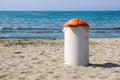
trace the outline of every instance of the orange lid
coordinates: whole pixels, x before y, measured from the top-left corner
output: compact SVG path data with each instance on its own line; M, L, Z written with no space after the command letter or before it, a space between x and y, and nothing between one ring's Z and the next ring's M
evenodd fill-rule
M63 25L66 27L71 27L84 26L89 27L89 24L88 24L82 20L78 18L73 18L71 19Z

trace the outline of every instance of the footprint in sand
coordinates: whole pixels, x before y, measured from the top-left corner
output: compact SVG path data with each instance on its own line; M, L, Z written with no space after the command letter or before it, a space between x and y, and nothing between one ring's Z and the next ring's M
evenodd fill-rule
M7 74L2 74L1 76L0 74L0 79L2 79L8 76Z
M14 54L21 54L23 52L14 52Z

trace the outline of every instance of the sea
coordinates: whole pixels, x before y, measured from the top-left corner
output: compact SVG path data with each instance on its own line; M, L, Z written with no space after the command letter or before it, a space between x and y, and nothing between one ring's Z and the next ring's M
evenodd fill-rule
M37 39L64 39L64 35L63 30L64 26L63 26L66 22L72 18L79 18L83 20L89 24L90 26L90 30L89 37L92 38L120 38L120 11L0 11L0 39L7 40L5 39L12 40L20 40Z

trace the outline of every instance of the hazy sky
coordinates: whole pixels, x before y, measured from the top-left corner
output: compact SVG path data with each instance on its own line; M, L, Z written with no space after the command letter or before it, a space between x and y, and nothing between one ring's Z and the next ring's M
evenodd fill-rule
M3 10L30 10L28 11L35 10L44 11L48 10L51 11L56 10L58 11L61 10L63 11L66 10L64 11L69 10L67 11L72 10L72 11L76 10L74 11L79 10L120 10L120 0L0 0L0 11Z

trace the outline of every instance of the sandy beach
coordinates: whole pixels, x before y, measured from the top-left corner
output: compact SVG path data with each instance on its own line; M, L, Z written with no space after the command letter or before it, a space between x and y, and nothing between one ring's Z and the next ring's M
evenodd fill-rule
M62 40L0 40L0 80L120 80L120 38L102 38L104 39L98 38L94 39L90 39L90 50L89 54L90 58L90 65L85 67L86 66L69 66L64 64L64 44L63 46L64 41Z

